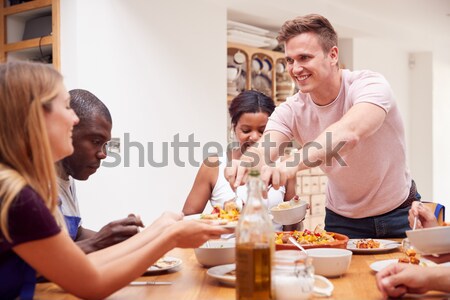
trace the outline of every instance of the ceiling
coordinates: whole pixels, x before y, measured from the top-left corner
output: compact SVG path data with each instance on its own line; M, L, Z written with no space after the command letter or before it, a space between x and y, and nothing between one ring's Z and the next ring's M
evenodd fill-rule
M285 20L290 19L296 16L311 13L321 14L328 18L335 28L341 38L349 38L368 37L389 39L402 44L409 50L418 51L431 50L439 45L440 48L443 44L450 46L450 0L321 0L227 0L228 19L268 29L276 33Z

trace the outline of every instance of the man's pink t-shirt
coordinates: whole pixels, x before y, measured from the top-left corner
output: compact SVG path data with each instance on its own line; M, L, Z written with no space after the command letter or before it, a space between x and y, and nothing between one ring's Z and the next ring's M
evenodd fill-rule
M342 166L333 158L331 166L320 165L328 177L327 196L327 208L343 216L351 218L360 218L384 214L396 208L405 201L408 196L411 185L411 178L406 162L406 155L404 129L400 113L388 83L382 75L369 71L356 71L342 70L342 81L339 94L333 102L325 106L318 106L312 100L309 94L298 93L276 108L270 118L265 130L281 132L291 139L295 139L302 145L313 141L330 125L340 120L345 113L354 105L361 103L373 103L386 111L386 117L382 126L372 135L359 141L353 150L342 157L348 166Z

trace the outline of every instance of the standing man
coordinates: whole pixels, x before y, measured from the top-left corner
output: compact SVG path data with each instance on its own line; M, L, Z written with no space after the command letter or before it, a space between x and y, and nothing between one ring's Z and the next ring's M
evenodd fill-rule
M108 108L93 94L85 90L77 89L69 91L71 98L70 105L80 119L78 125L74 127L72 136L74 151L72 155L63 159L60 164L58 181L59 195L61 202L61 209L66 221L69 233L72 238L85 253L96 251L120 242L136 234L143 225L139 217L131 214L126 218L109 223L98 232L87 229L81 226L81 219L74 180L86 180L96 171L107 154L106 149L107 142L111 139L112 119Z
M420 198L406 164L404 128L398 107L389 84L383 76L371 71L353 71L340 69L338 62L337 34L328 20L321 15L311 14L286 21L279 32L278 41L284 44L288 72L299 88L299 92L277 108L271 116L258 146L251 148L242 160L262 168L262 177L266 184L270 183L277 188L296 175L297 171L319 165L328 177L325 230L346 234L352 238L377 237L403 237L408 228L408 211L413 201ZM225 176L234 188L242 184L247 174L246 164L235 162L225 170ZM270 162L275 160L284 150L286 143L293 139L297 140L304 148L289 160L274 166Z

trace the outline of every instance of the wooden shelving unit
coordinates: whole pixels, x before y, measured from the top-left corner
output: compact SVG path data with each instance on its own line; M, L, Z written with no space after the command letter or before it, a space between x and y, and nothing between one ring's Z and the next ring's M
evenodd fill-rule
M284 101L286 97L293 94L295 87L286 70L285 57L284 53L268 50L230 42L227 43L227 55L231 56L239 51L245 55L246 59L243 65L245 73L245 90L254 89L259 90L272 98L277 106ZM254 71L253 64L255 59L258 61L265 60L270 68L271 69L264 72ZM260 90L254 83L258 80L263 79L269 83ZM280 73L277 69L277 64L283 64L284 71ZM232 95L227 95L227 99L228 103L235 97Z
M41 55L44 48L46 52L50 52L52 56L52 63L56 69L60 70L60 0L35 0L10 6L8 5L9 1L3 0L0 9L0 13L2 25L2 30L0 30L0 62L4 62L15 56L21 59L34 59L36 55ZM15 37L15 40L8 36L8 18L16 17L19 21L24 23L28 20L44 15L51 15L52 19L52 31L51 35L26 40L22 40Z

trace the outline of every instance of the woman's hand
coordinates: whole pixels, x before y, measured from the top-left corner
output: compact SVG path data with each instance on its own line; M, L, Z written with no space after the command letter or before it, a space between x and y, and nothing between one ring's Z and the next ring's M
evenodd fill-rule
M438 224L437 220L434 215L428 208L423 205L421 205L419 201L414 201L409 212L408 218L409 222L411 228L413 228L414 220L417 215L418 217L416 225L416 229L421 228L426 228L438 226Z
M212 225L202 221L198 220L183 220L171 225L168 229L164 234L168 234L172 236L172 237L175 242L176 247L183 248L196 248L200 246L207 241L211 239L219 239L222 234L227 234L232 233L234 229L225 228L218 225Z

